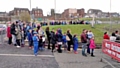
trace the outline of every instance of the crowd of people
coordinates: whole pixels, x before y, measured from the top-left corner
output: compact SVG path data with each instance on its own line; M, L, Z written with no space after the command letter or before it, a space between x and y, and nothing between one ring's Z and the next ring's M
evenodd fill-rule
M120 43L120 38L119 31L117 29L114 33L113 31L111 35L108 35L108 32L105 32L103 38L104 39L110 40L111 41Z
M90 24L90 22L86 22L83 20L81 21L71 21L67 22L65 21L61 21L49 22L49 26L50 25L63 25L72 24L70 25L74 24L72 25L79 24ZM39 23L43 26L47 26L48 24L47 22L41 22Z
M70 53L73 51L70 49L73 49L74 53L77 54L78 54L78 51L77 51L79 44L78 38L76 34L74 35L72 35L70 30L67 30L67 31L63 33L61 28L58 28L56 31L54 28L50 31L49 27L45 27L47 28L44 30L43 30L41 25L37 25L36 27L35 23L33 24L28 23L30 24L23 23L22 21L17 21L15 22L11 23L13 24L8 24L7 31L8 43L9 45L13 45L17 47L18 48L23 47L25 46L25 42L24 42L27 38L29 45L29 49L33 49L35 57L36 56L37 56L39 49L40 51L44 51L44 50L46 46L45 45L47 42L48 46L47 44L47 49L51 50L52 53L58 51L56 52L61 53L63 52L62 47L64 48L64 51L66 51ZM81 41L82 45L82 54L83 56L87 56L86 51L85 51L87 47L87 52L89 55L90 53L93 58L94 56L94 50L96 46L95 45L94 38L94 34L89 30L83 29L83 31L80 36ZM46 39L47 37L47 41ZM56 47L57 45L57 49Z

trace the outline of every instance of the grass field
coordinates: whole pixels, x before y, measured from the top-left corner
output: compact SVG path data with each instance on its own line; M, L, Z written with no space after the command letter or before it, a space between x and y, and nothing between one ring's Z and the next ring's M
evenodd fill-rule
M50 31L53 27L56 31L58 28L61 28L63 33L67 31L69 29L70 29L72 34L74 35L75 34L79 35L78 36L79 42L80 40L80 34L81 34L83 29L91 30L94 34L95 36L96 43L101 43L102 41L103 33L105 33L101 30L96 29L98 28L91 28L91 26L89 25L57 25L55 26L50 26ZM47 27L45 26L42 28L45 29Z
M50 27L50 31L53 27L56 31L58 28L61 28L63 33L67 31L69 28L71 31L72 35L77 34L78 36L79 42L80 40L80 34L81 34L83 29L91 30L94 34L95 36L95 41L97 44L101 44L103 39L103 35L105 31L108 31L111 35L112 32L116 30L120 30L120 24L117 24L113 25L112 23L112 28L110 24L96 24L94 27L96 28L91 28L91 26L89 25L60 25L52 26L48 26ZM43 29L47 28L45 27L47 26L43 26ZM110 29L111 28L113 29Z

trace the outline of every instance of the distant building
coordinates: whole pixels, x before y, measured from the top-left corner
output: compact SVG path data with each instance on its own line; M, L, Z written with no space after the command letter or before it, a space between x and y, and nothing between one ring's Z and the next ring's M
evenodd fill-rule
M98 18L102 17L102 11L98 9L90 9L87 11L87 15L88 13L89 17L93 17L94 16Z
M82 9L77 9L78 16L80 17L84 17L85 15L85 11L82 7Z
M32 14L36 20L38 18L43 18L43 10L38 8L33 8L31 12L32 12Z
M10 21L11 20L10 15L9 17L7 12L0 12L0 21Z

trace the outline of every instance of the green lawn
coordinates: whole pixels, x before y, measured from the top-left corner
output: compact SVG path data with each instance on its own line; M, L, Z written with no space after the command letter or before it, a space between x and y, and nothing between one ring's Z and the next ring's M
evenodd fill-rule
M58 28L61 28L63 33L65 32L69 29L70 29L72 34L74 35L75 34L79 35L78 36L79 42L80 40L80 34L81 34L83 29L91 30L94 34L95 36L95 42L97 43L101 43L102 41L104 31L103 33L103 31L96 28L91 28L91 26L89 25L57 25L55 26L50 26L50 31L53 27L56 31ZM45 26L42 28L45 29L47 27ZM100 24L100 26L101 26L101 25Z

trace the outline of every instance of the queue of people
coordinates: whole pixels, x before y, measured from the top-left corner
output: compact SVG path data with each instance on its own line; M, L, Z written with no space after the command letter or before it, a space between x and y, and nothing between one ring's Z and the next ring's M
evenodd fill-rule
M7 31L8 43L9 45L13 45L12 44L18 48L23 47L25 46L25 42L24 42L27 38L29 45L29 49L32 49L34 51L34 55L37 56L39 50L42 51L46 50L45 49L46 42L48 44L47 47L47 49L51 50L52 53L58 51L56 52L61 53L63 52L62 47L64 48L64 51L68 51L66 52L71 53L72 51L73 50L75 54L78 54L78 51L77 51L79 44L78 38L76 34L74 35L72 35L70 30L67 30L67 32L64 32L64 35L61 28L58 28L56 31L54 28L50 31L49 27L46 27L45 32L42 28L42 26L38 25L36 26L29 24L24 23L20 21L15 21L17 22L13 22L13 23L8 25ZM93 58L94 56L94 50L96 46L95 45L94 38L94 34L89 29L89 31L85 29L83 29L83 31L81 35L80 36L81 41L82 45L82 54L83 56L87 56L86 52L86 48L87 48L87 52L89 55L90 53ZM73 47L72 50L71 49L71 47ZM47 36L47 41L46 39ZM56 47L57 45L57 49Z
M105 32L103 38L104 39L110 40L111 41L120 43L120 38L119 31L117 29L114 33L113 31L111 35L108 35L108 32Z

